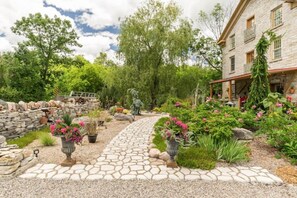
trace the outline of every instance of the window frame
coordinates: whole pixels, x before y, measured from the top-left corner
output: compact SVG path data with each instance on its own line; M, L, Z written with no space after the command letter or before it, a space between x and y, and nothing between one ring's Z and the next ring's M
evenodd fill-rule
M272 50L273 60L278 60L282 58L282 38L283 37L279 36L273 41L273 46ZM280 46L278 48L274 48L276 47L276 42L279 41L280 41L280 45L279 43ZM280 50L278 51L280 51L279 54L280 54L279 57L276 57L276 51Z
M246 64L252 64L255 59L255 51L253 50L246 53Z
M230 50L236 49L235 48L236 43L235 38L235 34L234 34L230 36Z
M271 24L272 28L275 28L281 26L283 23L283 17L282 4L278 6L272 10L271 11ZM276 13L279 9L281 11L280 14L280 23L279 21L276 25Z
M254 27L255 25L255 15L254 15L250 17L246 20L246 29L250 29ZM254 22L251 22L252 21Z
M235 72L235 55L234 55L229 58L230 60L230 72ZM234 60L233 62L231 61ZM233 64L232 65L232 63L233 63Z

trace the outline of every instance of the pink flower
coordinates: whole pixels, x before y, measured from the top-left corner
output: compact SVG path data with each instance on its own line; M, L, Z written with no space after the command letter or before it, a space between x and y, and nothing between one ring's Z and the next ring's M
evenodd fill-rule
M181 105L181 103L177 102L175 103L175 107L180 107Z
M259 119L260 118L263 116L263 112L259 111L261 112L258 112L256 117Z
M254 105L253 104L252 109L256 109L256 105Z
M184 124L184 122L181 126L183 130L188 130L188 128L187 124Z
M59 119L55 121L57 122L56 123L58 124L62 122L63 121Z
M80 121L79 124L82 128L83 127L85 126L85 123L82 121Z
M219 113L219 110L214 110L214 113Z
M171 134L169 130L166 131L166 135L169 139L171 136Z
M205 122L208 120L205 118L203 118L202 121Z
M177 124L175 125L182 126L183 123L181 121L177 121L176 123Z
M67 129L66 128L62 128L61 131L63 134L66 133Z
M166 125L170 125L170 121L166 121L165 125L166 123Z
M171 120L176 122L177 120L177 118L176 117L172 117Z
M291 102L292 101L292 97L291 96L287 96L287 101Z
M73 130L74 132L78 131L78 128L74 127Z
M218 94L218 98L221 98L221 94Z
M56 127L56 125L50 125L50 131L53 133Z
M278 107L282 107L284 105L281 103L277 102L276 105Z

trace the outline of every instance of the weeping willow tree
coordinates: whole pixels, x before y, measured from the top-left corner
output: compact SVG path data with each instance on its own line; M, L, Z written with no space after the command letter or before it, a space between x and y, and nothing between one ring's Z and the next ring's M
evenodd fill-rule
M252 81L250 90L249 95L246 106L248 108L250 108L255 105L257 107L261 107L261 105L262 101L266 98L270 92L270 87L268 77L268 64L266 55L270 45L275 39L276 38L275 33L274 33L270 31L266 31L268 32L264 32L262 36L256 46L256 56L253 64L251 70L251 77Z

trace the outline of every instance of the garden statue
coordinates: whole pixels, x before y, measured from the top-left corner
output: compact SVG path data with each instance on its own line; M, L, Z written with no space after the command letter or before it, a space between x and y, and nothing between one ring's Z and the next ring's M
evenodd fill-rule
M133 89L128 89L128 92L130 92L132 96L133 100L132 104L130 108L131 108L131 111L132 115L140 115L140 109L143 104L141 100L138 97L138 91L136 91L136 90L132 88Z

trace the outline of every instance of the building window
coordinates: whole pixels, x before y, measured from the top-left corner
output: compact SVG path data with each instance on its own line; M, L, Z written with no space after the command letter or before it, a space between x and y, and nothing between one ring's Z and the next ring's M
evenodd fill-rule
M282 24L282 8L281 6L277 8L273 10L272 11L272 27L276 27Z
M231 72L235 71L235 56L231 56L233 57L230 57L231 68Z
M248 52L246 55L246 63L248 64L252 64L254 60L254 51L250 51L252 52Z
M281 50L282 45L281 41L281 37L279 37L274 41L273 46L273 59L280 59L282 57Z
M231 45L231 49L234 49L235 47L235 34L233 34L230 38Z
M255 25L255 17L254 16L252 17L247 20L247 29L250 29L254 27Z

